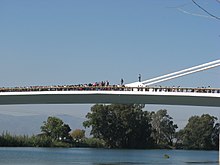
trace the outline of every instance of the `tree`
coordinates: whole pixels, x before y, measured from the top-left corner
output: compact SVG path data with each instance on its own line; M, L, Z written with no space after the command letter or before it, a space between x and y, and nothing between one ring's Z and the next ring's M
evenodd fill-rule
M156 112L157 113L153 112L151 114L152 118L152 122L151 122L153 130L154 130L152 136L153 134L154 141L155 139L156 144L161 145L167 145L172 146L173 144L173 140L175 136L176 129L178 128L176 124L173 123L172 118L167 114L167 110L160 110Z
M85 130L77 129L73 131L70 133L70 134L73 140L79 142L83 140L84 138L85 140Z
M217 142L213 143L218 136L217 134L219 129L219 127L217 124L215 128L215 122L217 119L216 117L208 115L209 114L203 114L201 117L197 116L193 116L189 119L187 124L185 128L183 129L183 133L182 140L183 146L188 149L214 149Z
M182 144L183 146L183 142L184 130L182 129L180 130L179 131L175 133L175 137L176 141L175 144L175 148L179 148L178 149L183 148Z
M64 140L69 138L69 133L71 130L69 126L70 125L64 124L62 120L56 117L48 117L47 121L44 121L43 124L45 125L41 126L41 132L42 132L47 136L51 138L51 139L56 141L57 140Z
M212 138L212 142L215 150L219 150L219 139L220 127L220 123L216 123L213 130L211 138Z
M142 110L143 105L130 104L129 105L121 104L114 104L110 105L95 105L91 108L91 112L86 115L88 120L83 123L85 127L92 127L91 134L96 138L103 139L108 147L115 148L145 148L150 147L153 143L151 136L151 131L150 116L148 112Z

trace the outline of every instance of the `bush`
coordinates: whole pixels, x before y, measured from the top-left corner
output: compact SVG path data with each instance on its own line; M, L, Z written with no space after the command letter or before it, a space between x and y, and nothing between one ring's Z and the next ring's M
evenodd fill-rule
M95 138L86 138L85 141L85 145L86 143L87 147L96 148L104 148L105 147L105 143L104 140L102 140Z

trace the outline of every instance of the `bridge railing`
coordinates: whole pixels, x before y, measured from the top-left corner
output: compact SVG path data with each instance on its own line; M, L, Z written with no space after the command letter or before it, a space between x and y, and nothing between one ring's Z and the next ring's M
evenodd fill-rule
M45 91L129 91L148 92L184 92L203 93L220 93L220 88L209 88L211 87L205 88L192 88L172 87L160 87L156 86L152 87L128 87L115 85L103 86L79 86L70 85L66 86L38 86L24 87L20 87L6 88L4 87L0 88L0 92L26 92Z

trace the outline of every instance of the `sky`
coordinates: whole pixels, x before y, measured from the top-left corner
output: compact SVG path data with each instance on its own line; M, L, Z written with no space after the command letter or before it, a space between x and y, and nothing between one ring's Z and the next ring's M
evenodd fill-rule
M7 87L41 85L54 85L81 84L99 81L110 81L110 84L119 84L122 77L125 83L131 83L138 80L138 74L142 74L142 80L148 79L215 60L220 59L219 49L220 37L220 20L214 19L195 5L191 0L183 0L179 1L173 0L85 0L40 0L36 1L32 0L0 0L0 57L1 61L0 70L0 87ZM86 113L89 112L92 105L17 105L11 106L0 106L0 114L7 114L20 116L25 115L34 115L45 114L49 115L66 114L84 118ZM158 84L165 86L198 87L210 87L220 88L220 83L219 79L220 71L220 67ZM206 107L176 106L154 105L146 105L146 110L152 111L156 111L160 109L167 109L169 114L180 127L184 126L190 116L208 113L220 118L220 108ZM211 13L220 17L220 2L216 0L205 1L197 0L198 3Z

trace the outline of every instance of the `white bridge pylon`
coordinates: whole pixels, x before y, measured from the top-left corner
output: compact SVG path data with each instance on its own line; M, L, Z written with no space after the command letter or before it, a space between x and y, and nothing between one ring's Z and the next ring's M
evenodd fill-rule
M164 75L150 79L144 81L131 83L130 84L126 84L125 86L130 87L142 87L152 85L157 83L166 81L180 77L184 76L198 72L199 72L213 68L220 66L220 59L217 60L203 64L192 67L178 71Z

